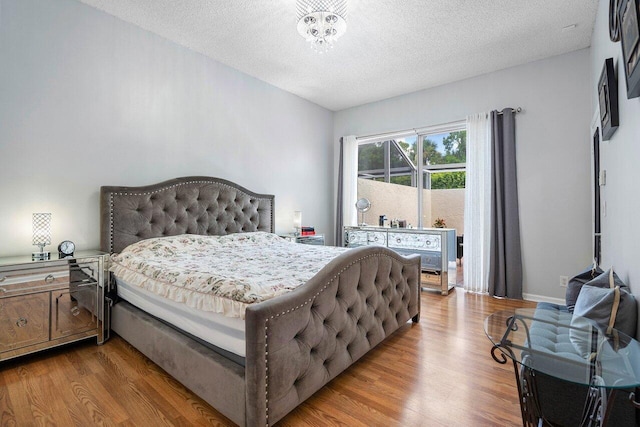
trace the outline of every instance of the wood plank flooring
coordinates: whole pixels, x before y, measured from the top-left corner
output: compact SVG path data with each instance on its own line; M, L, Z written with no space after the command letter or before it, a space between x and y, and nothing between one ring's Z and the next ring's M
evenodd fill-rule
M512 365L499 365L490 357L491 346L483 331L483 319L496 310L535 305L527 302L503 300L466 293L458 288L445 297L423 291L421 321L417 324L408 324L283 419L277 426L522 426ZM91 340L15 360L0 362L0 426L162 426L229 426L233 424L118 337L114 336L105 345L97 346Z

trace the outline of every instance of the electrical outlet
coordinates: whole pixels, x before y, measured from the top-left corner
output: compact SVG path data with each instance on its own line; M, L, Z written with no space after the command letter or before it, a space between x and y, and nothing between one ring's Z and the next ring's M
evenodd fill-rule
M561 287L565 287L565 289L568 285L568 276L560 276L559 281L559 286Z

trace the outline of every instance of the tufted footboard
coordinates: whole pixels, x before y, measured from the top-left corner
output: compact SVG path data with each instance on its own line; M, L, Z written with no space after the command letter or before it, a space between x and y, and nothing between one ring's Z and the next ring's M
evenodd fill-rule
M410 319L419 321L420 305L420 260L419 256L403 257L384 247L364 247L354 249L336 258L307 283L287 295L248 307L246 313L246 424L252 426L273 424L339 374Z

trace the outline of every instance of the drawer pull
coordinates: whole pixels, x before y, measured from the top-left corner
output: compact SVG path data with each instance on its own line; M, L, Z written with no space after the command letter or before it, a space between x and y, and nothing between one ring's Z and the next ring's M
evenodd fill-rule
M2 276L1 278L0 276L0 283L4 282L6 280L6 276Z
M0 293L6 293L7 291L4 287L0 287Z
M52 283L55 279L53 275L50 274L46 276L44 280L47 283Z
M78 316L80 313L80 311L78 307L77 306L73 306L70 310L72 315L74 316Z
M21 317L17 320L16 325L21 328L27 325L28 322L26 318Z

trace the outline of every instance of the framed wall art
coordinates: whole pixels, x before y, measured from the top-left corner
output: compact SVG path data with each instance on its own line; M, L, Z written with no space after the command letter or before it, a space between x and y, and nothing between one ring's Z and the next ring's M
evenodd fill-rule
M620 32L618 18L618 8L619 0L610 0L609 11L609 29L610 39L612 42L616 42L620 41Z
M624 71L627 87L627 98L630 99L640 96L640 68L638 64L640 57L640 36L638 0L619 0L618 11L618 22L620 33L623 57L623 63L621 67Z
M607 58L598 82L598 94L600 115L602 134L602 139L606 141L610 139L617 129L619 125L618 92L617 81L614 73L613 58Z
M594 204L593 208L594 230L594 238L593 257L597 265L599 265L601 260L601 211L600 174L600 134L597 128L593 136L593 198Z

